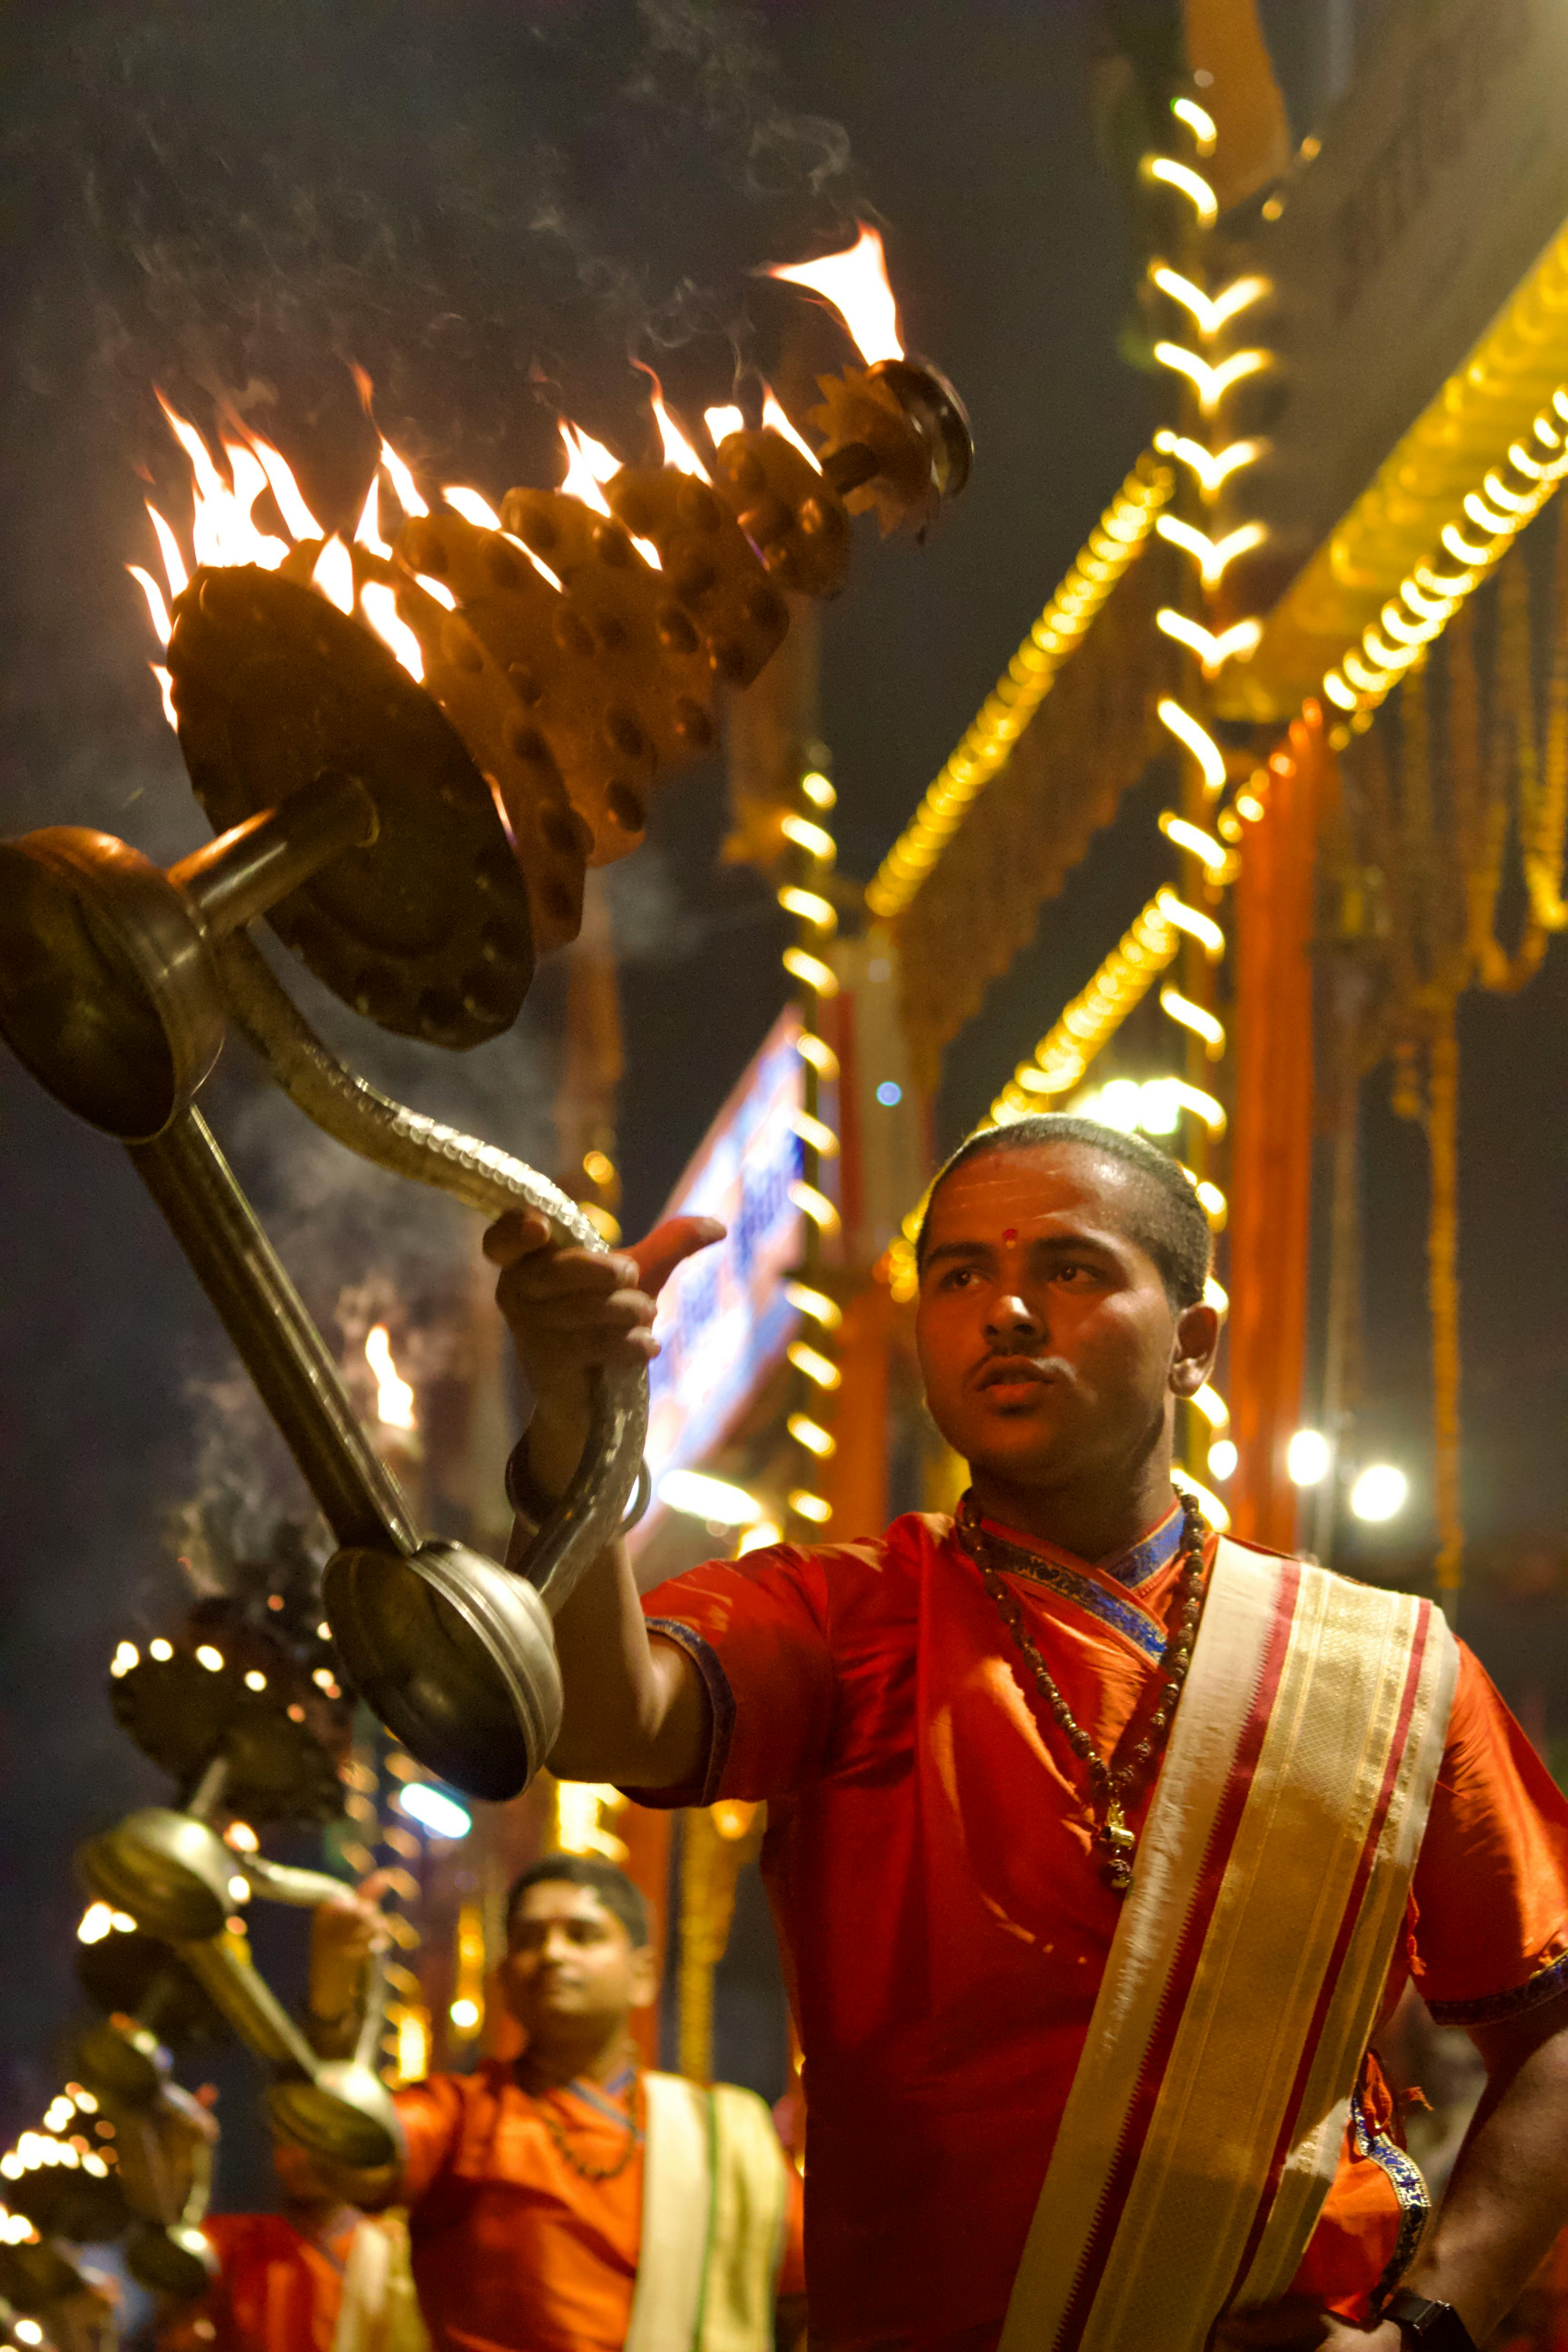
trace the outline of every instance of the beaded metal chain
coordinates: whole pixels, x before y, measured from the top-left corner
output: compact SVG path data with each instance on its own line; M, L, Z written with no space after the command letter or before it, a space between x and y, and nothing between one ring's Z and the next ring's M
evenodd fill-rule
M611 2165L604 2168L583 2160L574 2149L567 2136L542 2099L535 2102L537 2109L559 2154L573 2171L585 2181L595 2185L615 2180L626 2170L644 2134L637 2111L645 2104L640 2073L637 2077L628 2106L626 2146L617 2159Z
M1175 1589L1170 1629L1162 1659L1158 1698L1145 1730L1125 1761L1113 1763L1101 1756L1063 1697L1035 1642L1016 1598L1003 1580L1004 1567L1030 1575L1036 1568L1032 1554L982 1528L972 1495L964 1495L956 1517L958 1532L1004 1622L1031 1669L1039 1690L1072 1750L1087 1769L1091 1802L1102 1814L1095 1834L1107 1852L1102 1874L1120 1895L1131 1887L1137 1841L1125 1814L1141 1781L1161 1755L1187 1675L1203 1606L1205 1524L1194 1498L1184 1494L1183 1567Z

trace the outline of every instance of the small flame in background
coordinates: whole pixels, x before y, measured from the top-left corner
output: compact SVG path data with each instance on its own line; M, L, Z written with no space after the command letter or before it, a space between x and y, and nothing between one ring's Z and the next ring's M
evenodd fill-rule
M889 281L881 237L875 229L861 222L856 246L810 262L769 268L765 275L807 288L837 310L867 365L904 356L896 304Z
M199 431L158 393L159 403L192 467L191 562L165 516L149 503L167 591L140 564L127 566L144 595L154 633L164 646L172 635L171 604L185 590L194 568L247 565L276 571L299 549L319 545L309 584L346 616L358 613L417 682L425 675L418 638L396 611L396 591L386 581L356 581L354 554L342 535L324 533L281 452L243 424L221 442L222 464ZM867 362L903 354L880 236L861 223L855 247L813 262L772 268L766 274L804 286L837 309ZM384 563L393 552L384 529L382 498L387 488L405 518L426 517L431 510L405 461L378 432L379 456L352 537L364 556ZM560 488L605 517L612 513L603 488L623 467L607 446L563 417L560 427L569 463ZM645 368L652 382L652 407L666 465L704 482L710 478L695 448L664 403L658 379ZM444 485L440 496L447 506L479 528L500 532L500 517L477 489ZM820 471L817 458L765 384L763 422L790 442ZM746 427L742 408L727 404L706 410L703 419L715 445ZM551 567L511 533L502 533L554 592L563 585ZM176 728L169 670L153 662L166 720ZM655 543L633 534L633 544L651 569L662 568ZM256 509L269 496L282 534L257 520ZM451 609L452 594L439 582L421 577L420 587ZM355 369L368 415L370 380Z
M364 1357L378 1382L377 1407L378 1419L384 1426L408 1431L415 1429L415 1390L398 1374L392 1353L389 1333L386 1325L378 1324L369 1333L364 1343Z

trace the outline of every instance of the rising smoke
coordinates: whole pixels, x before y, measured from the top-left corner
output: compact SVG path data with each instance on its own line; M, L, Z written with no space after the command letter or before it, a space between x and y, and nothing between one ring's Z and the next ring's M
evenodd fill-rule
M254 0L215 10L206 0L66 0L46 11L8 11L0 44L7 108L8 232L0 263L12 371L0 406L15 463L1 495L7 829L60 821L102 824L164 861L195 845L201 826L145 666L153 649L123 562L152 557L142 498L188 517L186 474L151 396L154 381L205 425L237 412L279 442L329 526L351 519L374 450L350 370L374 379L377 422L419 467L487 488L559 476L556 412L566 409L633 458L647 454L646 386L627 361L651 358L679 398L724 398L745 363L770 358L788 299L749 276L760 262L834 244L857 209L846 136L837 125L789 109L754 10L713 0ZM315 1312L329 1326L343 1286L382 1278L417 1324L472 1260L473 1217L348 1157L261 1087L232 1046L213 1093L213 1118ZM382 1034L343 1013L290 965L289 983L342 1052L383 1088L550 1168L559 985L543 976L514 1034L467 1056L443 1055ZM201 1493L244 1493L247 1513L299 1501L298 1487L213 1331L185 1348L192 1480ZM693 929L672 877L652 861L616 876L614 899L624 953L678 955Z

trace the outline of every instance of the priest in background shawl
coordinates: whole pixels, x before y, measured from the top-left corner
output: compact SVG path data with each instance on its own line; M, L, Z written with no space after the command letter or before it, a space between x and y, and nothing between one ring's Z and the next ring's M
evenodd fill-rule
M375 2173L333 2170L330 2186L364 2209L406 2205L415 2283L436 2352L758 2352L793 2342L802 2297L798 2176L781 2150L766 2105L749 2091L638 2071L630 2015L657 1997L658 1973L645 1898L621 1871L597 1859L551 1853L524 1873L511 1892L500 1990L527 2038L522 2056L410 2085L396 2095L407 2149L403 2164ZM313 2039L326 2055L353 2044L365 1956L378 1924L368 1887L315 1913L310 1992Z
M763 1549L693 1570L640 1601L621 1545L588 1571L555 1626L567 1705L553 1768L663 1804L767 1800L764 1863L803 2047L810 2125L806 2255L812 2352L1196 2352L1208 2344L1464 2352L1500 2320L1568 2214L1568 1809L1479 1668L1429 1604L1211 1536L1171 1480L1175 1409L1207 1380L1218 1342L1206 1226L1184 1172L1142 1139L1060 1117L1025 1119L970 1139L937 1179L921 1236L917 1334L930 1410L973 1476L958 1518L911 1514L874 1542ZM540 1221L509 1215L486 1239L534 1409L509 1480L523 1532L564 1488L582 1452L593 1369L648 1360L658 1285L715 1227L684 1218L615 1255L555 1246ZM1489 2086L1437 2218L1408 2155L1370 2041L1413 1974L1435 2015L1465 2027L1485 2059Z

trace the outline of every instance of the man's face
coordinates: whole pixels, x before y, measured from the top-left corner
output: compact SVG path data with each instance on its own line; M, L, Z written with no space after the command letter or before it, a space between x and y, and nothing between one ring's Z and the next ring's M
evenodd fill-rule
M590 1887L547 1880L527 1889L514 1909L500 1980L507 2009L534 2042L547 2042L565 2032L574 2039L601 2028L605 2035L625 2025L631 2011L650 2004L656 1990L656 1961L650 1946L634 1947L626 1929Z
M1219 1327L1212 1308L1199 1307L1177 1315L1153 1262L1125 1229L1142 1181L1136 1171L1081 1143L1051 1144L985 1152L963 1165L942 1185L929 1213L917 1316L918 1348L930 1410L944 1438L971 1465L1018 1486L1061 1489L1089 1473L1112 1477L1133 1473L1168 1439L1175 1397L1195 1393L1211 1365Z

